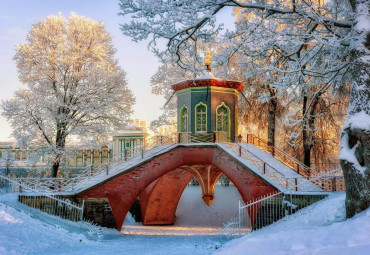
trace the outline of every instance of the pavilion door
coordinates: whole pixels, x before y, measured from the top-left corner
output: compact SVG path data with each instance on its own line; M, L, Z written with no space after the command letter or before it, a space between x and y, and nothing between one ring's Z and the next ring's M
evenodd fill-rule
M219 142L230 142L230 111L228 107L223 104L217 108L216 113L217 114L216 119L216 141Z
M188 119L188 110L185 106L181 109L180 114L180 142L183 143L188 143L190 139L188 138L190 138Z

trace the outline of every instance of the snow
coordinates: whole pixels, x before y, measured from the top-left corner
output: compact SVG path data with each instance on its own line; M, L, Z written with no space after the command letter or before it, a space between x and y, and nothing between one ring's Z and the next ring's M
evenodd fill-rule
M352 254L360 255L369 253L370 247L370 208L350 219L345 220L345 209L344 205L345 195L342 193L323 200L279 221L274 224L257 231L248 234L240 238L227 242L226 237L214 235L198 235L197 231L190 232L191 228L181 227L189 235L174 235L170 232L159 235L152 231L142 235L123 235L117 231L104 228L100 228L101 238L97 240L91 240L83 233L77 233L64 228L48 224L29 214L0 203L0 255L14 254L129 254L219 254L223 255L230 254L278 254L282 255L289 254L331 254L335 255ZM197 199L200 187L188 187L183 204L179 203L178 217L181 210L190 212L199 205L197 201L189 208L179 208L193 203L192 198ZM223 198L232 197L233 188L217 187L215 203L220 194ZM134 224L129 216L125 222ZM223 204L225 212L229 204ZM159 227L161 232L163 227Z
M362 6L357 7L360 8L364 8L364 10L361 10L360 15L358 15L357 19L357 23L355 27L357 31L363 31L365 32L370 31L370 18L369 16L365 14L366 9L366 5L365 4Z
M117 231L102 228L102 239L97 241L89 240L83 233L74 233L66 229L46 224L39 220L32 217L26 213L18 211L10 207L0 203L0 254L4 255L13 254L115 254L187 254L188 252L194 254L208 254L212 251L215 243L223 242L227 241L223 237L197 236L148 236L144 235L132 236L127 236L123 235ZM3 219L12 219L11 221Z
M361 166L358 161L355 155L355 152L358 146L358 144L357 144L351 148L349 146L348 135L347 133L343 133L340 143L340 147L339 158L342 160L353 163L353 165L361 174L365 174L366 168L366 166Z
M278 171L280 173L274 173L279 177L294 178L298 178L298 184L304 183L304 190L311 192L319 192L323 191L314 184L309 182L305 179L299 174L266 152L253 145L247 144L240 144L243 148L252 153L252 154L248 153L248 157L250 157L250 161L262 162L262 161L267 163ZM247 160L240 157L234 152L229 148L227 144L216 144L247 167L276 188L282 191L286 190L286 186L283 186L274 179L262 173L261 168L257 167L256 164L252 164Z
M234 186L225 187L217 185L215 189L215 201L210 207L206 206L201 197L200 186L188 186L181 197L176 215L178 220L174 226L144 227L134 221L130 214L126 218L124 223L126 227L123 231L124 235L115 230L97 227L93 228L101 229L99 240L92 240L83 232L79 233L66 227L60 227L52 225L47 221L0 203L0 255L16 254L131 254L211 254L224 243L228 241L227 237L218 235L221 222L226 221L237 213L237 204L240 197Z
M241 144L241 146L249 151L265 162L269 163L268 164L276 169L286 177L291 178L297 178L302 177L302 176L284 164L268 153L260 149L256 146L249 144Z
M242 199L238 191L231 182L230 186L226 187L218 184L215 187L214 194L215 198L212 204L209 207L205 204L202 198L202 191L200 186L189 186L185 189L178 206L176 213L176 225L197 226L207 226L220 228L227 221L238 216L238 212L239 200L243 200ZM195 211L197 215L193 215Z
M330 197L320 202L301 210L296 213L281 220L274 224L255 232L250 233L238 239L233 240L223 246L220 250L215 253L224 255L231 254L252 254L256 255L261 254L323 254L327 255L331 254L335 255L354 254L358 255L369 254L370 248L370 208L350 219L345 220L345 208L344 204L345 196L342 192L342 194Z
M218 79L212 72L208 72L200 76L195 78L194 80L207 80L214 79Z
M272 254L354 254L358 255L367 254L370 249L370 208L349 220L345 220L344 193L338 193L260 230L248 234L243 237L227 242L227 237L218 235L222 223L237 215L238 202L240 195L232 184L228 187L216 185L215 192L215 199L211 206L206 206L201 198L201 188L197 186L187 186L181 198L176 213L176 223L172 226L143 226L135 222L130 215L126 217L122 234L115 230L98 227L93 227L100 234L97 240L89 238L83 231L79 232L70 229L66 226L59 227L42 218L0 203L0 254L110 254L114 253L127 254L213 254Z
M365 112L363 110L350 116L349 122L351 126L351 129L355 129L364 130L370 131L370 115Z
M140 223L135 223L130 214L126 216L122 231L124 234L167 235L178 235L182 236L189 235L218 235L223 228L223 224L233 218L238 217L238 210L239 200L242 199L238 191L232 183L227 187L217 184L215 188L215 199L211 205L207 207L202 198L202 191L200 186L187 186L180 199L176 212L175 224L168 226L144 226Z

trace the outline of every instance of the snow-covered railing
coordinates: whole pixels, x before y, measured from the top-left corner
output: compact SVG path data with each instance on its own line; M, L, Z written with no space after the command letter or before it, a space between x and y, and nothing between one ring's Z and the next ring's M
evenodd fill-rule
M145 141L143 146L138 146L134 148L127 149L112 155L109 161L104 163L89 165L84 168L77 176L91 176L96 173L100 173L108 168L109 169L121 163L132 159L138 156L142 156L148 151L158 146L168 144L173 144L174 140L170 137L159 135L161 136L156 136L146 140Z
M286 187L287 183L289 185L292 183L286 180L288 179L285 175L275 168L248 150L242 147L241 145L233 143L225 143L224 146L226 146L232 152L240 157L245 160L252 166L262 175L264 175L268 177L272 180L276 182L280 187Z
M9 198L14 198L15 195L18 199L18 201L28 206L51 215L57 216L63 219L66 219L70 221L82 221L83 217L83 211L84 205L79 205L76 203L72 202L67 199L63 199L51 194L49 194L42 192L23 183L19 183L19 182L6 176L0 175L0 201L10 202Z
M319 176L323 171L321 170L329 170L334 169L340 167L339 164L326 164L324 169L320 168L320 172L316 167L310 168L298 160L292 157L282 150L276 147L268 145L267 141L256 136L252 134L247 134L247 138L245 143L254 145L267 152L287 166L295 171L299 174L306 177Z
M310 188L312 188L312 184L316 184L314 185L319 188L323 191L326 192L345 191L344 175L335 175L333 172L331 176L326 174L320 177L308 177L310 178L302 177L298 177L286 178L286 184L285 188L289 188L294 187L294 191L310 191ZM340 170L336 172L340 174L342 174L341 170L338 168L336 168ZM311 182L307 182L308 179Z
M317 192L322 192L341 191L345 190L344 180L344 176L337 176L336 174L341 172L341 168L336 168L335 172L332 171L320 176L307 177L303 176L293 177L288 177L265 161L247 149L246 149L239 144L231 143L224 143L224 146L228 148L232 152L248 162L252 166L263 176L267 176L273 181L277 183L281 187L288 189L294 189L294 191ZM330 173L332 175L327 175Z
M17 182L18 185L13 185L14 192L20 192L20 193L24 192L23 188L23 184L24 185L32 189L42 191L42 190L46 190L61 191L63 185L64 187L66 179L64 178L14 178L13 180Z
M102 177L115 173L123 168L128 168L142 159L148 158L157 153L160 148L162 150L174 144L173 139L163 136L158 136L146 142L144 146L136 148L135 150L131 150L130 154L126 154L125 157L105 163L96 165L91 165L83 169L78 175L73 178L17 178L16 181L21 184L22 183L26 184L40 191L47 192L74 191L77 186L81 188L88 185L93 179L97 180Z
M250 231L256 230L273 223L280 219L316 202L326 197L329 194L320 192L306 192L303 190L313 182L321 180L326 180L330 183L331 182L332 191L342 191L337 183L333 184L332 180L333 176L337 181L339 177L334 175L338 172L342 170L338 168L327 173L309 180L305 179L295 185L290 187L284 191L271 193L251 200L245 206L240 200L239 205L238 221L239 225L238 227L240 236ZM334 188L336 184L338 186ZM323 181L319 183L324 183Z
M73 192L76 188L80 189L88 185L92 182L96 182L100 179L128 168L138 163L141 159L148 158L162 150L176 143L171 138L164 136L158 136L146 141L145 145L122 155L117 155L117 160L113 160L109 162L96 165L91 165L83 169L78 175L73 178L17 178L16 181L27 185L35 189L46 192L57 192L64 191ZM253 167L263 176L267 177L283 188L289 188L293 186L300 187L298 184L304 182L305 178L290 178L280 171L247 149L236 143L230 143L228 138L223 132L201 133L188 133L180 132L178 135L178 141L182 143L202 143L215 142L220 143L227 147L232 152L248 162ZM332 187L337 187L341 190L344 185L343 178L338 176L335 181L321 180L310 183L312 191L323 191L332 190ZM305 177L310 180L313 177ZM307 192L308 187L304 188Z

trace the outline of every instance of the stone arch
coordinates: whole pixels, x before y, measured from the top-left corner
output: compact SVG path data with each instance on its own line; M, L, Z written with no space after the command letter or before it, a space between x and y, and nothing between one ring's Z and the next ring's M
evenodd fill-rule
M109 202L116 224L117 229L121 229L125 217L131 206L139 195L152 183L160 177L184 165L213 165L220 169L235 185L244 201L247 202L253 199L277 190L269 184L240 163L216 145L198 146L186 146L178 145L177 147L152 159L147 161L124 172L112 177L104 182L98 184L81 193L77 194L77 198L107 198Z
M162 176L147 187L139 196L140 202L142 223L145 225L170 225L174 223L174 217L178 204L183 192L190 181L193 177L193 174L181 168L176 168L176 169Z
M202 198L206 205L210 205L214 199L214 191L216 183L223 173L223 172L211 165L198 165L190 166L182 166L162 176L147 188L140 195L140 201L143 223L145 225L169 225L174 224L176 209L183 192L190 180L194 177L198 180L202 191Z

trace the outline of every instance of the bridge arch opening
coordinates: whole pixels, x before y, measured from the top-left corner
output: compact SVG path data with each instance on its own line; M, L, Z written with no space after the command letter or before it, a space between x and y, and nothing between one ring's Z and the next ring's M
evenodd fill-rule
M196 186L190 185L186 187L179 201L175 214L175 219L174 226L203 227L213 228L217 231L229 220L238 216L238 202L242 199L239 192L232 182L227 186L222 185L220 182L217 182L214 189L214 196L215 198L212 204L208 206L202 198L202 190L200 186Z
M176 235L182 235L191 233L208 235L218 233L223 224L238 215L238 202L242 199L239 192L231 181L227 187L224 182L220 182L226 178L221 178L222 174L218 176L214 188L214 202L208 206L203 199L203 189L200 184L195 186L191 179L195 178L192 174L187 176L184 190L181 186L181 181L174 181L175 173L183 175L183 171L175 170L155 181L155 188L151 187L151 193L149 198L141 193L140 200L142 211L142 223L135 223L130 214L127 215L122 227L122 233L127 234L161 234L166 233ZM182 189L179 195L174 199L166 194L162 197L158 197L158 193L162 195L166 192L161 184L165 183L169 186L172 186L169 182L172 177L173 186L176 186ZM173 193L173 190L167 189L168 193ZM145 202L145 199L150 200Z
M192 224L186 212L186 206L179 206L180 199L189 201L189 207L195 207L193 211L203 214L190 216L190 219L198 219L205 223L207 222L216 224L215 219L211 219L216 217L220 226L225 222L237 216L238 202L243 199L238 189L227 176L219 169L213 165L204 165L198 164L196 165L183 165L163 175L148 186L139 196L140 206L140 219L144 225L176 225L177 213L180 213L180 218L184 218L179 224L183 224L185 219L186 224ZM196 187L190 185L194 178L200 186ZM225 180L222 182L231 185L227 188L221 185L220 179ZM230 197L224 206L222 204L225 197ZM217 186L218 194L215 196L215 190ZM187 196L192 196L192 199L188 200ZM204 201L200 206L199 200ZM219 200L213 205L215 199ZM193 222L197 225L197 220Z

